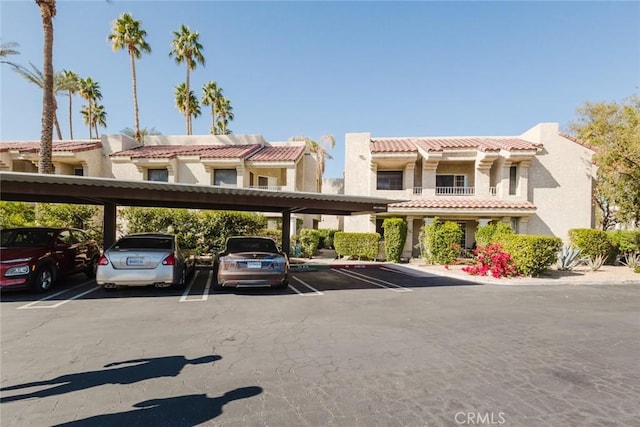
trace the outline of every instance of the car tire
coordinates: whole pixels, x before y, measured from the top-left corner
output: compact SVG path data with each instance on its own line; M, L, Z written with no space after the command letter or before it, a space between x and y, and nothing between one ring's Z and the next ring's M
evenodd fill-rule
M214 280L212 286L213 290L219 292L224 290L224 287L218 283L218 282L214 275Z
M187 272L186 267L184 267L181 272L179 282L172 285L175 288L182 288L186 285L187 279Z
M99 258L97 256L92 258L89 265L85 271L85 275L89 278L95 278L97 270Z
M40 293L46 292L51 289L55 279L54 270L50 265L45 264L38 267L32 280L32 288L35 292Z

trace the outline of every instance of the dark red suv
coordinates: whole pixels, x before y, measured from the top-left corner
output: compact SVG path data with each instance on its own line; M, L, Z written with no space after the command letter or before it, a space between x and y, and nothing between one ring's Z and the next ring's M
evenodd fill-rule
M90 238L87 233L81 230L70 228L38 227L26 227L0 230L0 288L5 289L30 288L38 292L43 292L49 290L58 277L83 271L88 277L94 277L100 255L100 249L96 241Z

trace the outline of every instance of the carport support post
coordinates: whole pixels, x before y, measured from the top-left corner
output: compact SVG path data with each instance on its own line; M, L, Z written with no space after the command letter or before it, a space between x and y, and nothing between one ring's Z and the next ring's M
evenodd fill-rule
M104 203L103 224L103 244L104 250L111 246L115 242L116 238L116 205L112 203Z
M289 255L290 251L290 225L291 213L288 211L284 211L282 214L282 249L285 254Z

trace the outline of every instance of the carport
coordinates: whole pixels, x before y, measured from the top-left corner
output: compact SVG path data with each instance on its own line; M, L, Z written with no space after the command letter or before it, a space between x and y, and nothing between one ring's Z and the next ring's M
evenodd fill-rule
M116 239L116 206L156 207L246 211L259 212L273 212L282 214L282 222L283 250L288 254L290 247L290 221L292 213L309 214L348 215L386 212L388 204L400 201L381 198L317 193L289 192L190 184L143 181L125 181L119 179L9 172L0 172L0 200L7 201L40 202L103 205L104 246L109 247Z

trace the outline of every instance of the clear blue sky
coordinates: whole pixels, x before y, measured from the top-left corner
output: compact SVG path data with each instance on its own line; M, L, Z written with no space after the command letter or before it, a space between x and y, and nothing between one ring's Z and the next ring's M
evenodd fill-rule
M207 63L192 72L192 85L199 97L203 83L215 79L232 103L236 119L229 125L235 134L261 134L269 141L283 141L300 134L315 138L332 133L337 139L325 176L341 178L344 167L344 135L348 132L371 132L373 136L518 135L540 122L559 122L563 130L576 116L576 108L586 101L619 101L640 91L640 2L292 2L140 1L59 1L55 21L54 68L71 70L100 82L109 127L99 132L113 134L133 125L130 66L125 51L113 52L107 39L112 21L124 11L141 20L153 52L137 62L141 127L154 127L164 135L184 134L184 118L174 106L173 87L185 80L185 66L176 65L168 55L173 32L183 23L199 33ZM0 140L40 140L41 91L2 64ZM33 0L0 1L1 43L18 42L21 55L10 58L17 63L42 66L42 26L38 7ZM75 97L74 135L77 139L89 137L79 115L82 99ZM207 107L194 123L194 134L207 134L210 124ZM59 115L64 137L68 137L67 97L59 97Z

